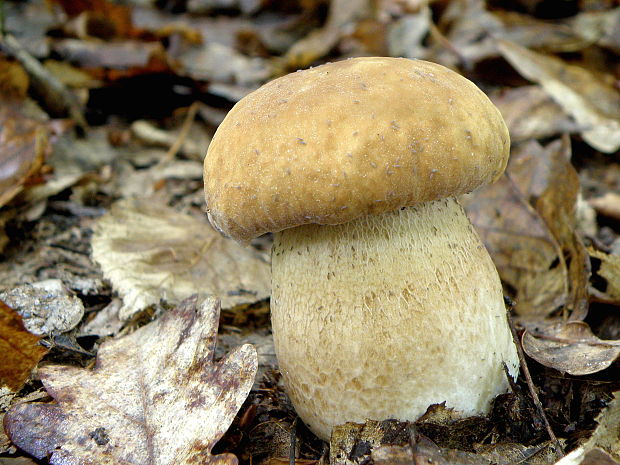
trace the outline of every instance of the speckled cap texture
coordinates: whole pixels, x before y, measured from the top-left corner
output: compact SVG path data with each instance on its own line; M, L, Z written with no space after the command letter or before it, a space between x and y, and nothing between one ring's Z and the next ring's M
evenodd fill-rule
M204 166L205 193L209 218L215 228L243 244L266 232L274 232L304 224L341 224L369 214L377 214L427 201L463 194L496 180L504 170L509 156L509 135L500 113L482 91L467 79L440 65L419 60L379 57L364 57L323 65L275 79L238 102L220 125L209 147Z

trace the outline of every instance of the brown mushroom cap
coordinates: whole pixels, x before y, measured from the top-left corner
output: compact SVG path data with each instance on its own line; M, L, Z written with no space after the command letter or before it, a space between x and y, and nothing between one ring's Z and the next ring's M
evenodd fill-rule
M509 135L500 113L481 90L467 79L440 65L418 60L379 57L351 59L298 72L273 80L237 103L220 125L209 147L204 166L205 192L209 219L218 230L241 242L247 242L259 235L311 223L336 225L370 214L377 214L427 201L459 195L496 180L505 168L509 153Z

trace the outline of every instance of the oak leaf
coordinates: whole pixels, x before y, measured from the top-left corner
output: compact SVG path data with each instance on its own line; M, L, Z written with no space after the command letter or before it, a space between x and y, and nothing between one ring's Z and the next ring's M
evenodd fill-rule
M5 415L4 426L9 436L16 445L39 459L47 457L52 465L91 465L237 464L237 458L231 454L211 455L211 449L227 429L250 391L257 368L257 355L252 345L243 345L230 353L217 363L213 362L220 308L218 302L212 298L201 300L193 296L155 321L128 336L106 342L100 348L95 368L90 370L67 366L42 366L39 373L46 390L55 399L53 403L24 403L13 406Z

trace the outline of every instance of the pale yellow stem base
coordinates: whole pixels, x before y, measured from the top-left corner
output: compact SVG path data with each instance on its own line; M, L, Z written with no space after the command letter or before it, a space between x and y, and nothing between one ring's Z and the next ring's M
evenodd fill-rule
M334 226L309 225L286 230L276 235L273 251L272 321L277 355L287 391L300 417L321 438L328 440L333 426L349 421L363 422L366 418L414 420L424 413L429 405L442 402L466 415L487 413L492 398L508 390L503 362L515 377L518 370L518 360L506 317L500 281L492 261L456 199L444 199L381 215L371 215L346 224Z

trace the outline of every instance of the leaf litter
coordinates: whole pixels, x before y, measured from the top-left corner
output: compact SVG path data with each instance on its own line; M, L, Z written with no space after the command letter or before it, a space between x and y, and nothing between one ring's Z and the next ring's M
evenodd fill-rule
M6 414L4 423L11 440L22 449L39 459L49 456L50 464L150 464L236 464L238 460L231 454L211 455L212 448L229 426L251 388L257 368L256 352L251 345L242 345L217 362L213 361L219 316L219 303L216 299L193 296L155 321L122 338L108 340L100 347L94 369L48 365L39 368L39 376L54 403L17 403Z
M0 72L0 90L9 82L25 101L18 125L30 118L51 129L44 169L11 178L18 192L0 213L6 256L0 267L0 281L6 289L51 278L60 279L84 303L85 315L77 329L53 336L58 345L75 333L91 340L93 352L102 343L91 334L113 338L162 311L162 298L176 303L192 289L201 289L215 278L183 282L198 253L189 251L191 243L200 246L190 233L186 249L147 237L112 245L114 258L150 262L142 290L139 274L130 277L151 307L127 320L118 319L122 284L112 278L109 288L89 255L93 225L117 201L147 197L151 204L198 218L203 210L200 161L209 138L233 103L267 80L296 68L359 55L397 55L428 59L447 65L473 80L494 99L507 121L513 144L509 173L497 186L468 200L468 209L499 267L506 294L515 299L515 320L527 346L543 347L529 366L551 424L569 451L574 448L582 454L570 464L614 460L615 443L601 443L588 450L580 449L596 425L594 418L618 384L614 350L620 331L617 260L620 248L613 196L620 185L616 143L617 101L618 7L609 2L565 2L562 8L540 0L512 2L475 0L444 2L386 0L379 3L303 0L283 4L276 2L202 0L169 5L138 3L48 1L4 2L7 28L30 53L42 61L54 79L77 96L76 109L84 109L91 127L59 120L49 83L41 83L34 67L24 68L43 95ZM291 442L296 442L296 463L327 461L327 452L295 418L279 384L268 320L268 268L263 297L246 295L245 303L234 303L224 314L221 347L252 341L259 349L261 370L247 402L217 449L235 452L244 463L289 463ZM514 393L501 400L498 414L476 425L496 426L476 444L463 440L474 436L455 423L424 428L434 437L401 443L388 434L370 455L361 454L365 441L350 441L341 451L342 457L386 463L408 463L412 460L457 463L552 463L556 460L532 407L518 391L525 386L520 379ZM269 236L257 240L247 252L268 267ZM199 105L190 132L177 131L180 114ZM230 272L216 255L207 260L215 269L218 283ZM157 289L156 275L169 282L172 269L184 284ZM217 291L223 297L258 290L238 285ZM37 368L16 400L26 398L37 385ZM56 346L48 357L62 360L66 351ZM562 374L583 371L588 366L601 370L587 375ZM4 47L0 60L17 65ZM44 109L31 116L35 101ZM3 109L11 106L0 94Z
M270 293L270 271L268 263L257 253L221 236L206 223L186 214L182 214L164 205L148 199L126 199L114 204L108 213L98 221L92 241L93 259L99 263L106 278L110 280L123 299L123 306L120 311L120 319L127 319L139 311L162 300L174 304L197 292L209 293L220 297L224 309L246 303L252 303L268 297Z

